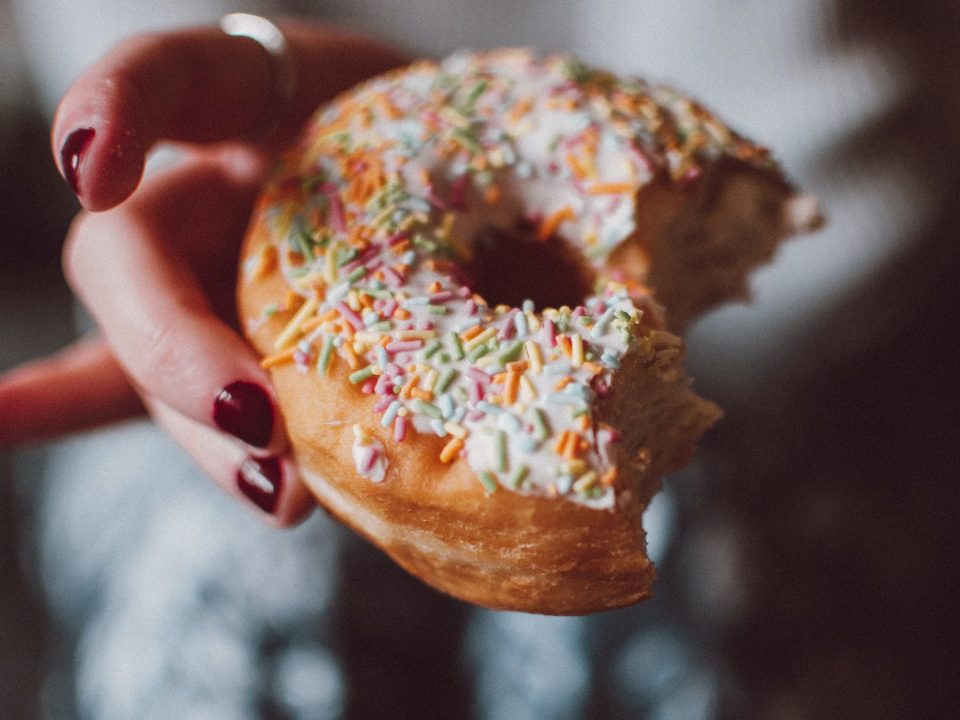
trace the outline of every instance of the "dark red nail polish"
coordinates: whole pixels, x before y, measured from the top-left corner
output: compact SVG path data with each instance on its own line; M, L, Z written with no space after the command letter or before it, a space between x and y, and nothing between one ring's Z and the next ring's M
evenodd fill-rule
M213 418L218 427L245 442L256 447L267 447L272 437L274 418L273 404L267 391L258 384L245 381L236 381L222 389L215 398Z
M91 128L83 128L74 131L67 137L61 149L61 165L65 179L77 197L81 194L80 174L79 170L83 159L83 154L95 136L95 130Z
M267 514L272 514L276 508L283 481L283 474L280 460L276 457L260 458L248 457L241 464L237 473L237 484L242 493Z

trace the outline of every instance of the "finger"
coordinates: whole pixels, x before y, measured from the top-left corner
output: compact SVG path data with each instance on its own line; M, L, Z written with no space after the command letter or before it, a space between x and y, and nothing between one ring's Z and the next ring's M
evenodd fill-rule
M237 248L253 192L248 184L238 184L229 171L211 159L195 160L155 177L136 197L120 208L102 214L81 214L72 227L63 253L67 279L97 321L117 360L144 394L153 395L193 420L229 433L253 447L279 453L287 447L282 425L277 419L269 379L251 348L211 310L207 294L233 295ZM195 273L199 257L210 255L222 272L202 288ZM193 256L188 261L181 249L189 246Z
M143 408L130 382L101 338L82 339L53 356L17 367L0 377L0 445L9 445L46 439L124 419L143 412Z
M289 457L283 455L257 456L248 454L232 440L210 428L183 416L164 403L148 399L147 403L152 416L195 460L203 471L232 496L257 509L268 522L283 527L299 523L311 513L315 505L309 492L300 480L295 467Z
M117 205L133 192L142 174L146 151L160 139L197 142L252 138L275 113L276 81L272 57L250 38L229 36L211 27L135 37L123 42L77 80L59 105L52 131L52 144L61 171L88 210L103 210ZM398 52L366 37L313 24L289 22L282 24L299 81L293 96L281 116L272 139L278 143L287 142L321 101L373 74L406 61Z

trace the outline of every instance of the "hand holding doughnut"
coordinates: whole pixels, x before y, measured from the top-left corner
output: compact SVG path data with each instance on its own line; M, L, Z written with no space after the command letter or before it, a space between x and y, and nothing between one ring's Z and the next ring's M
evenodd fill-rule
M312 24L290 22L283 25L300 80L291 100L277 115L275 74L270 55L249 38L231 36L213 27L137 37L123 42L77 80L59 107L51 134L55 156L86 209L72 225L63 258L69 281L97 320L102 336L79 343L56 356L14 370L0 378L0 443L23 442L113 421L148 409L194 456L200 465L232 494L251 500L276 524L294 523L313 507L287 455L287 442L267 376L247 344L234 332L234 265L253 199L278 145L288 143L313 106L366 76L402 62L402 55L367 38ZM176 165L141 180L146 154L160 140L182 143L183 155ZM275 126L269 138L262 137L267 123Z

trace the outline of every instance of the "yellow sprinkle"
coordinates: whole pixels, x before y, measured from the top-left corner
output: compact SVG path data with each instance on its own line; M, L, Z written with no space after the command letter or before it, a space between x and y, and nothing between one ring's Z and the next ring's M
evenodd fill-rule
M449 434L462 440L466 439L468 432L463 426L451 421L449 421L444 424L444 428Z
M285 349L289 344L299 336L301 327L308 317L314 313L319 305L319 301L315 298L309 298L299 309L294 315L275 340L274 347L277 350Z
M405 330L397 332L396 335L397 339L402 340L424 339L425 340L437 337L437 330Z
M367 345L373 345L379 343L383 335L376 333L365 331L359 331L354 333L354 339L356 342L363 343Z
M534 386L530 380L525 374L520 377L520 382L521 394L524 401L529 403L537 398L537 392Z
M543 367L543 359L540 346L535 340L529 340L525 342L524 347L532 369L535 374L541 374Z
M429 368L426 372L426 376L423 385L425 390L432 392L436 383L439 378L439 372L434 368Z
M574 334L571 338L572 346L572 351L571 358L572 364L576 367L582 367L584 360L584 355L583 340L582 336L578 334Z
M337 271L336 256L338 252L339 243L334 241L327 249L324 259L323 276L325 281L331 285L337 281Z
M442 450L439 457L440 461L444 463L449 463L453 461L464 445L464 441L459 437L452 437L447 443Z
M494 337L497 333L497 329L493 327L489 327L466 342L464 344L464 349L468 352L481 344Z
M597 482L597 476L596 472L591 470L581 476L573 485L573 490L578 493L582 493L592 487Z

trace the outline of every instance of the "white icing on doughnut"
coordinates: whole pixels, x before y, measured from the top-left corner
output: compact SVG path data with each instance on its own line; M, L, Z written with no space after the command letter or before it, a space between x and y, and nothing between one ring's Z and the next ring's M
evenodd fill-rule
M396 443L413 431L447 437L441 461L467 460L486 488L556 496L596 508L613 507L616 470L609 448L619 434L593 417L594 399L608 387L624 356L658 332L640 323L648 298L643 287L602 274L608 253L634 232L636 192L658 172L678 178L697 175L699 159L725 153L760 163L768 162L763 152L732 134L692 102L669 91L587 69L569 57L538 59L523 51L455 55L438 65L424 62L366 83L320 111L268 190L269 222L274 244L262 248L262 258L274 253L289 284L304 300L277 340L278 357L323 374L334 361L350 365L350 382L376 398L374 422L390 430ZM598 292L574 308L490 307L459 280L456 266L472 258L474 239L486 228L514 229L519 219L534 223L538 238L559 237L580 249L598 277ZM380 482L386 469L384 446L368 437L352 449L360 473Z

